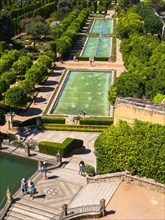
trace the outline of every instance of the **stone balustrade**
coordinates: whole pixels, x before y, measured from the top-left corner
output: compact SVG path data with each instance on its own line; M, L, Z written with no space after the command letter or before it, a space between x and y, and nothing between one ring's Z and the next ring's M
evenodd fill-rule
M165 184L158 183L156 182L152 179L148 179L144 177L143 178L127 174L125 173L127 172L116 172L118 173L113 173L109 174L99 175L92 177L87 176L87 183L94 183L111 182L122 181L126 182L130 184L135 184L144 187L148 189L154 190L158 192L165 193Z

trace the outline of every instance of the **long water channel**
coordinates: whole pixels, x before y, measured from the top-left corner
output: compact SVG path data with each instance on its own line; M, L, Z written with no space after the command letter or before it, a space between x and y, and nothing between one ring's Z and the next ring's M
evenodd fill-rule
M87 36L86 44L85 42L84 48L81 54L81 56L88 57L91 59L92 59L95 57L105 57L109 58L111 55L111 45L112 37L110 37L110 35L112 32L112 20L108 19L107 20L103 19L96 19L98 20L94 20L94 22L91 28L90 34L88 38ZM96 36L93 36L93 34L96 34Z

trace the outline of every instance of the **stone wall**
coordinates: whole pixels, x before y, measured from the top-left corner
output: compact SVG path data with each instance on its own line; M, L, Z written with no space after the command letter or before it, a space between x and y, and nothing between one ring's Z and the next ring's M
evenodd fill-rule
M114 124L116 124L119 120L123 120L128 122L129 124L133 124L134 120L137 119L146 122L158 123L164 125L165 125L165 105L163 104L157 104L139 99L127 98L118 98L116 101L115 105L114 116Z
M87 183L100 183L105 182L103 183L111 182L115 182L124 181L131 184L135 184L146 188L149 189L163 193L165 193L165 184L158 183L156 182L152 179L148 179L144 177L142 178L135 176L130 175L125 172L119 172L115 173L102 175L98 175L94 177L87 177Z

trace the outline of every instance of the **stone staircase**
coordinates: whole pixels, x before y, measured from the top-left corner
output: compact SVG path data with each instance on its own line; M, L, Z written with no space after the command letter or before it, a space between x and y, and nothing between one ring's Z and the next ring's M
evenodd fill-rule
M48 220L55 216L56 216L58 220L59 217L59 213L60 215L61 210L56 209L40 204L37 203L37 201L30 201L26 199L23 198L12 205L12 206L8 212L6 218L5 216L4 220Z
M101 199L105 199L105 204L107 205L110 200L120 184L120 182L110 182L106 183L102 182L104 183L94 183L88 184L82 188L82 189L77 195L74 199L69 205L69 208L73 208L82 206L93 205L99 205Z

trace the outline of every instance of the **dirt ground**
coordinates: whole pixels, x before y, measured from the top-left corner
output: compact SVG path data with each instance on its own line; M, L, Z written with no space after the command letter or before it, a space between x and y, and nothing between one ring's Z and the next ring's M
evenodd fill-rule
M104 220L165 220L165 194L144 188L144 187L126 183L122 182L120 185L109 203L106 208L107 212L107 216L106 216L100 219Z

